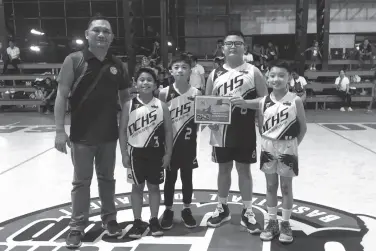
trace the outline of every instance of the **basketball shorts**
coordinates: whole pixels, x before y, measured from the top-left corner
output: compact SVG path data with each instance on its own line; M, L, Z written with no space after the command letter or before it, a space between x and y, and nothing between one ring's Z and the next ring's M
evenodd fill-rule
M212 161L216 163L225 163L235 161L239 163L248 164L252 164L257 162L256 144L255 146L245 147L213 147L212 154Z
M194 169L198 167L197 154L196 149L196 145L194 145L194 147L187 145L186 148L182 147L178 147L173 149L173 152L171 158L170 166L171 170L177 170L181 168L185 168Z
M160 148L135 148L129 146L128 151L130 158L130 166L132 167L127 169L127 179L128 183L133 184L141 184L146 181L154 185L158 185L164 183L165 171L162 165L163 163L164 149Z
M296 138L291 140L273 140L262 138L261 141L260 169L267 174L277 174L284 177L293 177L298 176L299 171L298 166L298 143Z

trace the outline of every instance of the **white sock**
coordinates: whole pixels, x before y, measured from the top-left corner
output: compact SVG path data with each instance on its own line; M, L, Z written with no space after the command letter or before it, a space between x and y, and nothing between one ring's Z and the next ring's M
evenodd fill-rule
M252 201L243 201L243 204L244 208L252 210Z
M227 199L228 201L227 197L224 198L218 197L218 202L221 204L227 204Z
M283 209L282 207L282 217L283 221L289 221L291 216L292 210L293 209Z
M269 213L269 218L272 220L277 220L277 207L267 207L268 215Z

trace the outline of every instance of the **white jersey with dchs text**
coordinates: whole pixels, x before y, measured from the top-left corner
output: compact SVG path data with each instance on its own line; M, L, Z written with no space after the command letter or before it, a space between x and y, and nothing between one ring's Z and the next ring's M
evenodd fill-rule
M239 96L247 100L257 98L257 95L254 75L257 68L250 64L246 63L234 69L224 66L219 67L211 73L213 84L212 96L230 96L234 97ZM249 109L242 109L238 107L232 107L232 116L230 125L219 125L219 131L211 130L210 143L212 146L219 147L246 147L254 145L256 140L255 125L255 110Z
M163 89L167 92L166 102L170 111L172 121L173 131L173 139L174 145L178 137L182 134L184 134L184 138L188 140L193 136L192 133L197 130L197 126L194 122L194 110L195 96L199 95L200 91L194 87L189 87L188 91L182 94L178 92L178 91L173 84Z
M144 104L137 96L130 101L129 120L128 119L127 134L128 144L133 147L137 148L156 147L160 147L164 146L165 139L164 135L163 116L163 112L162 103L158 98L153 98L148 104Z
M289 140L293 139L297 137L299 133L299 124L297 120L297 115L296 102L297 95L289 91L281 100L277 101L271 93L260 101L260 111L263 117L262 134L263 137L274 140Z

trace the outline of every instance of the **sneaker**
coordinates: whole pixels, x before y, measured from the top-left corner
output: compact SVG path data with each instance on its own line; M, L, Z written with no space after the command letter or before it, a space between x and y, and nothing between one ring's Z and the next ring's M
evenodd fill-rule
M135 219L132 228L129 230L128 235L130 238L135 239L139 239L143 236L147 235L149 231L149 228L147 223L142 221L141 219Z
M349 112L353 111L351 107L349 107L348 110Z
M345 112L345 108L343 107L341 107L340 110L341 112Z
M152 236L163 236L164 232L163 234L163 229L161 227L158 219L154 217L155 218L151 218L149 222L149 226L152 234Z
M278 220L269 220L267 227L262 231L260 235L260 239L264 241L270 241L279 234L279 229Z
M212 216L208 219L207 224L207 226L212 227L218 227L223 223L228 221L231 219L230 212L227 204L219 204L218 205Z
M170 209L166 209L163 214L162 220L161 221L161 225L162 229L167 230L171 229L173 226L173 222L174 212Z
M182 220L187 228L195 228L197 225L196 221L192 215L191 209L189 208L184 208L181 213Z
M241 221L241 225L246 228L248 232L252 234L259 233L261 232L261 228L260 224L256 221L255 216L255 215L252 211L245 209L243 209L242 212Z
M281 223L280 232L279 241L283 243L289 243L293 242L293 236L291 227L289 222L288 221L284 221L282 222Z
M71 230L68 235L66 239L66 247L71 249L75 249L80 247L82 244L82 240L84 236L83 232L82 232L78 230Z
M122 235L122 229L119 225L116 220L111 220L113 221L110 221L106 224L102 224L102 228L106 230L107 230L109 236L118 236Z

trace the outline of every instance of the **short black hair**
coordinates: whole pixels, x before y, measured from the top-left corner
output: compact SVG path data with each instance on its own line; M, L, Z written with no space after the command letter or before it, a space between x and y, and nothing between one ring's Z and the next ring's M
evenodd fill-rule
M230 36L238 36L242 38L245 43L245 37L243 33L240 31L234 30L229 32L228 32L226 36L224 38L225 41L227 37Z
M193 55L189 58L191 58L191 62L197 62L198 58L195 56Z
M95 15L91 17L88 23L88 27L87 25L88 29L89 29L93 21L100 20L104 20L108 22L109 22L111 29L112 29L111 23L110 23L109 19L108 19L100 13L96 13Z
M155 70L151 68L147 67L143 67L141 68L136 72L135 77L135 79L136 83L138 79L142 73L147 73L151 75L155 83L157 83L157 76Z
M282 61L278 60L273 62L270 64L270 69L272 69L274 67L286 69L287 72L290 73L291 73L291 67L289 63L285 61Z
M179 56L174 58L173 58L170 64L170 68L172 68L172 67L175 63L182 62L186 63L187 64L191 67L191 63L192 63L190 56L188 56L188 55L184 53Z

